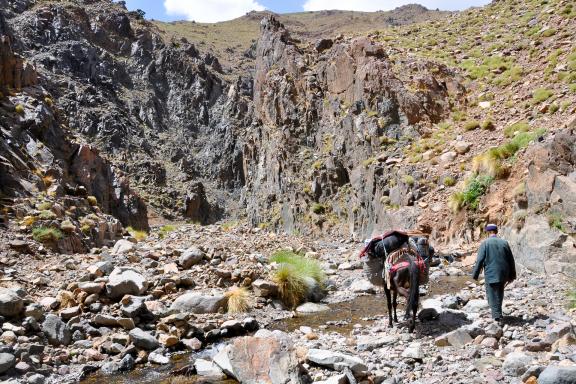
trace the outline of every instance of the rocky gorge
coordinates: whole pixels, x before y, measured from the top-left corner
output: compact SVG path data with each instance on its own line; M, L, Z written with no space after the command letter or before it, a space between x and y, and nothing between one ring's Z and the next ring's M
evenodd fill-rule
M107 0L0 0L0 380L12 383L115 382L432 383L438 382L575 383L573 284L576 249L576 48L573 41L576 10L568 0L530 1L498 0L487 6L454 13L429 11L419 6L401 7L387 15L355 15L379 26L372 31L342 29L348 14L327 11L324 16L338 19L325 30L303 15L248 14L241 20L258 18L259 31L237 49L208 49L212 35L199 42L180 22L169 25L144 19L143 14ZM384 296L363 277L359 240L392 228L416 228L427 233L439 253L432 266L430 286L423 288L416 333L407 333L404 324L389 330ZM504 326L490 322L482 284L467 279L485 223L498 222L512 247L521 276L506 291ZM275 277L283 265L274 258L283 250L313 263L326 281L306 280L305 293L297 306L282 300L282 287Z

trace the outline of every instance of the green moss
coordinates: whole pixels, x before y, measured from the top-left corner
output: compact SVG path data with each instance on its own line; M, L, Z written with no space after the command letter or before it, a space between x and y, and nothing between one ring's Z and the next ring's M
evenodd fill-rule
M544 101L548 99L554 95L554 93L552 90L544 88L538 88L540 89L536 89L533 93L533 98L534 102L539 103Z
M41 210L38 216L39 219L44 220L53 220L57 218L56 214L49 210Z
M38 227L33 229L32 234L33 238L37 241L43 243L47 243L57 241L63 238L63 234L59 229L48 227Z
M130 233L130 235L133 237L138 241L142 241L146 239L148 235L146 231L134 229L134 228L130 226L125 229Z

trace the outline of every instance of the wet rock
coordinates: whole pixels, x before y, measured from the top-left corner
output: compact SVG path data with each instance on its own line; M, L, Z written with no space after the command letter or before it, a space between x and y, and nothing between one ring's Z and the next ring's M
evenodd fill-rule
M331 309L328 305L315 303L308 302L303 304L302 304L296 308L296 312L306 314L310 313L314 313L328 311Z
M129 268L115 268L109 277L108 283L106 285L107 292L110 297L114 299L118 299L125 295L139 295L145 292L148 286L148 281L139 273L133 269Z
M252 287L256 296L268 298L269 297L275 297L278 293L278 285L270 281L261 279L257 279L252 283Z
M227 301L226 297L221 295L215 296L208 296L198 293L191 292L182 295L173 302L170 308L171 310L179 312L187 312L196 314L217 313L220 308L225 308Z
M42 331L45 335L50 343L54 345L69 345L71 341L71 332L68 326L57 316L52 314L47 314L42 325Z
M0 316L10 317L17 316L22 310L24 305L21 297L12 290L4 288L0 288Z
M214 358L214 362L227 374L240 382L253 383L260 382L275 383L301 383L302 369L298 361L295 350L289 336L281 331L267 332L260 331L254 336L236 338L231 345L226 346Z
M522 352L513 352L507 355L502 366L503 373L508 376L519 376L523 374L527 370L529 366L533 361L533 357L530 356Z
M126 354L121 360L119 364L119 371L123 372L127 372L133 370L135 366L135 361L133 357L129 354Z
M147 332L146 332L139 328L135 328L129 332L130 340L136 347L147 350L154 350L159 347L159 343L154 336Z
M434 308L424 308L418 313L418 317L420 321L429 321L436 320L440 315L436 309Z
M547 366L538 377L538 384L572 384L576 383L576 366L563 367L555 366Z
M358 293L375 293L375 288L371 282L365 279L358 279L353 282L350 286L350 290L353 292Z
M209 377L215 379L222 379L226 378L226 376L220 367L216 363L206 360L202 359L198 359L194 362L194 366L198 375L200 376Z
M308 352L307 361L336 370L341 371L345 368L349 368L355 375L364 374L368 369L363 360L355 356L350 355L334 351L318 349L310 349Z
M9 353L0 353L0 374L2 374L6 372L10 369L15 366L16 362L16 360L15 356Z
M204 256L204 252L197 247L190 247L182 253L178 260L181 267L185 269L188 269L193 266L201 262Z
M162 354L154 352L151 352L148 356L148 361L152 363L158 364L162 365L167 364L170 362L170 358Z

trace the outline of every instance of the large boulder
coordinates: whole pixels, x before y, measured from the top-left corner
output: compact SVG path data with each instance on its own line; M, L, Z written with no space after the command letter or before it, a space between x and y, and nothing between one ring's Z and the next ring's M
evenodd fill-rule
M234 339L233 343L220 351L214 358L214 362L228 375L243 383L297 384L302 382L302 377L306 372L299 363L290 337L286 333L275 331L266 336L248 336Z
M4 288L0 288L0 316L10 317L17 316L23 309L24 304L22 298L12 290Z
M363 360L358 357L330 350L316 349L310 349L308 352L307 360L315 364L336 370L341 371L346 368L348 368L356 375L363 375L368 369Z
M117 299L121 298L125 295L139 295L144 293L148 286L148 282L145 277L135 270L130 268L115 268L110 275L106 287L108 295L113 299Z
M42 332L44 333L50 344L58 346L59 345L69 345L71 341L71 332L68 326L57 316L53 314L47 314L42 325Z
M221 308L225 308L227 304L227 298L223 295L210 296L199 293L192 292L181 295L173 302L170 309L179 312L187 312L196 314L217 313Z
M576 366L568 366L564 367L554 366L548 366L538 377L538 384L572 384L576 383Z

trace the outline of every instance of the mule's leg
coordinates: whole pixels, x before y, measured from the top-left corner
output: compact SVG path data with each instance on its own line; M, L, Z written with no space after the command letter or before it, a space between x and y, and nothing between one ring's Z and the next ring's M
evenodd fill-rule
M389 318L389 327L391 328L393 327L392 314L392 306L391 295L390 291L385 284L384 288L384 292L385 292L388 310Z
M394 317L394 321L397 322L398 322L397 313L397 299L398 293L396 289L394 289L393 292L393 303Z

